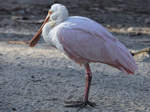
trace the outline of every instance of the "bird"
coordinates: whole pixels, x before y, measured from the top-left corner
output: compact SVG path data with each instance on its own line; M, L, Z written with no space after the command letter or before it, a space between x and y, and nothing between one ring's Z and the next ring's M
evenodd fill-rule
M66 101L65 104L66 107L79 107L92 106L92 107L96 106L96 103L89 101L89 96L92 78L92 74L90 66L90 63L101 63L106 64L118 69L123 72L127 73L128 74L134 74L137 69L137 66L135 61L133 57L126 47L110 32L104 27L99 23L89 18L80 16L69 16L69 12L66 6L62 4L54 3L48 11L48 13L41 27L30 41L29 44L30 47L34 47L38 42L41 36L40 37L41 32L44 39L49 45L54 47L65 54L65 55L76 63L84 67L86 76L85 85L84 96L82 101Z

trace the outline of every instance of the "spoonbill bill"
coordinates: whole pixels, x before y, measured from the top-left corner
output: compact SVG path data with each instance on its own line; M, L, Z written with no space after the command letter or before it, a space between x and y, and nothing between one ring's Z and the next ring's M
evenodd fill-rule
M95 106L95 103L88 100L90 88L92 77L92 75L89 64L92 62L98 62L103 63L109 65L129 74L134 74L137 67L135 61L130 53L126 47L106 29L101 25L95 21L91 19L85 17L77 16L69 16L68 10L67 9L64 5L60 4L53 4L48 12L48 14L41 27L29 43L30 48L31 47L35 46L40 38L41 31L43 37L46 42L55 47L59 50L63 52L71 59L75 62L79 64L84 66L86 74L86 82L85 86L84 97L82 101L68 101L65 106L70 107L78 107L82 106L83 107L87 105L91 106Z

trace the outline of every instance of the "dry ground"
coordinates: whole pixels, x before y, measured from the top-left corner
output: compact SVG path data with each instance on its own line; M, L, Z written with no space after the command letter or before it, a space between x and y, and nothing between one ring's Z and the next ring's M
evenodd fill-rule
M83 94L85 78L84 73L84 69L68 59L61 53L55 49L48 46L42 40L35 48L31 48L21 45L12 45L7 43L8 40L30 40L39 26L39 24L26 23L22 22L16 22L16 17L24 21L29 20L38 20L43 19L49 7L48 5L42 5L34 6L24 5L22 6L17 4L13 5L3 3L0 8L0 79L0 112L150 112L150 61L149 54L146 54L135 57L139 68L135 75L127 75L113 68L103 64L91 64L93 74L93 78L90 96L90 100L96 102L97 106L94 108L88 107L83 109L77 108L64 108L64 100L70 100L81 99ZM122 3L114 1L112 8L104 5L96 5L98 1L90 7L86 7L86 5L81 4L76 4L64 3L69 7L72 16L77 14L90 17L98 21L108 28L121 41L130 49L137 50L150 46L149 27L149 14L146 12L137 12L140 10L135 10L135 12L129 7L130 10L126 10L129 8L123 8L122 10L114 8L116 3ZM82 6L78 10L77 5Z

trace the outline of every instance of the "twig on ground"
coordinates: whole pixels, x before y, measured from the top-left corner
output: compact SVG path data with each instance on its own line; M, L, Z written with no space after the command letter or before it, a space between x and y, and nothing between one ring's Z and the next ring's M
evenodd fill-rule
M29 43L29 41L8 41L8 44L15 44L24 45L28 45Z
M43 19L37 20L31 20L27 17L19 16L14 16L11 18L15 21L24 23L35 24L39 24L43 22L44 20Z
M144 49L137 51L136 52L131 50L130 53L134 56L147 52L147 53L150 52L150 48L144 48Z
M26 20L20 19L16 19L15 21L24 23L35 24L39 24L43 22L45 20Z

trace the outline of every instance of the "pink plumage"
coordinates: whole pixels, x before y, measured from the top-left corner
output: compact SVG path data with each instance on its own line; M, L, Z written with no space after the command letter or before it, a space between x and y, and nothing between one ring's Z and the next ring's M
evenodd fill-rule
M106 29L96 22L90 19L83 17L70 17L70 18L59 25L54 29L57 33L56 39L57 37L64 50L67 55L76 62L80 64L83 64L93 62L99 62L107 64L119 69L121 71L133 74L137 68L137 67L133 58L126 47L120 42L109 32Z

